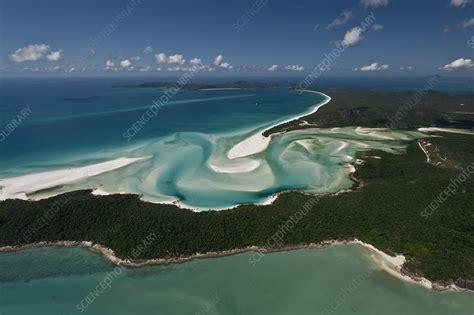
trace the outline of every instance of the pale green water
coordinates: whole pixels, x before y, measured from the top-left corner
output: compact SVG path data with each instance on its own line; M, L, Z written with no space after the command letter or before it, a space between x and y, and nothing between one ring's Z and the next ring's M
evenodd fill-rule
M110 153L109 161L125 156L135 158L147 158L124 167L69 184L65 183L47 191L47 196L74 190L99 188L109 193L122 192L141 194L145 200L155 202L172 202L177 200L186 207L207 209L231 207L243 203L261 203L266 201L271 194L287 190L299 190L311 193L332 193L349 188L353 185L349 175L356 160L356 151L379 150L392 153L403 153L408 142L426 136L418 132L369 129L348 127L329 129L305 129L272 136L270 143L264 151L235 159L227 159L227 151L241 140L247 138L247 134L227 135L209 135L195 132L179 133L142 143L139 147ZM40 192L35 198L43 197Z
M384 314L470 315L474 313L474 294L458 292L434 292L417 285L404 282L390 276L373 264L365 249L355 245L347 245L325 249L301 250L268 254L255 265L249 264L250 253L233 256L192 261L187 263L167 266L152 266L135 269L127 269L117 276L110 287L97 296L91 304L84 303L84 314L288 314ZM0 254L0 310L2 315L43 314L81 314L77 306L86 295L98 285L113 268L101 256L84 249L57 249L47 248Z

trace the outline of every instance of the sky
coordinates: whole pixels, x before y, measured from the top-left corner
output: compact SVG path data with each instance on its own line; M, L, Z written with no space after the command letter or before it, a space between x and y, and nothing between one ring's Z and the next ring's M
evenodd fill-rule
M0 76L81 75L89 74L114 76L175 74L191 71L212 75L225 74L257 74L281 76L304 75L317 71L329 75L375 75L414 76L438 74L454 76L473 76L474 69L474 0L224 0L80 0L0 0Z

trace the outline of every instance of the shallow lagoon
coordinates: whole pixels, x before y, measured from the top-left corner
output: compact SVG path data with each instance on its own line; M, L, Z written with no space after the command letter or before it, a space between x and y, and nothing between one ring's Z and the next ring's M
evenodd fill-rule
M223 209L246 203L266 203L277 193L287 190L299 190L311 193L331 193L352 187L349 175L353 170L356 152L375 149L402 154L407 142L423 136L416 132L398 132L357 128L300 130L272 136L267 148L254 154L246 154L250 146L239 148L240 158L228 159L229 151L243 140L275 124L311 111L327 101L327 96L316 93L300 93L283 88L246 90L182 91L159 111L131 140L123 135L163 91L158 89L128 88L113 88L98 82L64 83L59 97L55 87L38 83L29 88L38 95L30 105L33 112L30 118L1 145L4 153L0 158L0 165L4 166L0 175L0 198L25 197L41 198L77 189L98 189L98 193L139 193L145 201L175 203L183 207L195 209ZM126 158L144 158L133 163L91 172L98 164ZM15 92L16 86L2 91L18 104L30 102L25 95ZM73 178L63 174L58 178L57 171L73 169L80 174ZM20 175L39 174L33 179L21 180Z

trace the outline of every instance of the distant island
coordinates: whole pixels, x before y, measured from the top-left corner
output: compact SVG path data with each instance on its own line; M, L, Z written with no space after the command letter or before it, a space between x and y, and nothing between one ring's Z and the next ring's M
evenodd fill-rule
M195 90L218 89L252 89L273 88L279 86L275 83L266 83L250 81L235 81L237 82L220 83L216 84L198 83L188 83L181 88L184 90ZM154 82L148 82L137 84L119 85L115 85L111 87L115 88L171 88L176 86L176 82L162 82L156 81Z

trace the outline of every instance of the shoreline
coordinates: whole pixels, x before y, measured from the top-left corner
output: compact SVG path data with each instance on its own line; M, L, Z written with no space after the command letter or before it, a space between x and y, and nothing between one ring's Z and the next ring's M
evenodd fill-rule
M60 169L35 173L0 179L0 201L11 199L36 200L33 198L28 198L28 194L34 193L54 187L69 184L91 177L121 168L150 158L150 156L145 156L141 157L122 157L99 163L80 167ZM101 193L106 193L102 191Z
M323 106L329 103L332 99L331 97L321 92L310 90L301 90L305 92L323 95L326 99L319 103L315 105L308 111L295 117L292 117L288 119L274 124L248 137L236 144L231 148L227 152L227 158L231 160L259 153L265 150L271 141L271 137L275 134L270 134L268 137L263 135L264 133L276 127L295 120L298 120L307 116L315 113Z
M96 243L88 241L71 241L41 242L28 244L20 246L6 246L0 247L0 253L8 253L37 248L84 248L99 254L108 262L114 265L132 268L136 268L148 266L161 266L184 263L197 259L217 258L231 256L251 252L276 253L304 249L324 249L341 245L358 245L367 251L370 258L377 267L399 280L419 285L429 290L436 291L465 292L469 292L474 293L474 290L464 288L457 286L453 283L448 285L433 282L425 278L411 275L404 273L402 268L406 261L405 255L391 256L372 245L361 241L357 239L351 240L333 240L323 241L319 243L313 243L297 245L291 245L275 248L267 248L259 246L251 246L216 252L197 253L187 256L168 258L163 258L140 260L132 260L116 256L113 250Z

